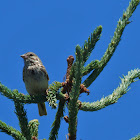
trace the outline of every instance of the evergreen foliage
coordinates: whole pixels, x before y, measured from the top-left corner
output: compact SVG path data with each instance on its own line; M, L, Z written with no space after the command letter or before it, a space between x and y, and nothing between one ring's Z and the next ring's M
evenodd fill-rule
M0 122L0 131L5 133L11 136L16 140L38 140L38 128L39 124L38 120L32 120L28 122L28 120L24 106L26 104L46 102L46 100L53 109L58 108L57 111L54 122L53 122L51 131L49 136L49 140L56 140L58 137L58 133L65 108L65 104L67 104L69 116L66 122L69 124L68 130L69 132L69 140L76 140L77 126L77 115L79 110L88 111L96 111L106 107L112 104L117 103L118 99L128 92L128 88L130 84L136 81L135 79L140 77L140 69L135 69L128 72L128 75L124 76L123 77L119 86L114 90L112 94L97 101L89 103L90 102L82 102L78 100L79 96L82 92L86 92L88 91L87 87L89 87L99 75L107 64L113 55L121 39L121 37L126 26L130 23L129 18L130 18L140 2L140 0L131 0L127 9L123 14L123 15L119 20L113 36L110 42L106 51L101 60L94 60L85 66L85 62L87 61L95 46L98 40L100 39L102 30L102 26L98 26L81 48L78 44L75 51L76 58L73 64L73 61L68 65L66 82L62 83L56 81L50 85L48 90L46 91L46 95L42 96L43 95L32 96L23 94L18 92L18 90L11 90L2 84L0 82L0 94L10 99L14 102L15 106L15 112L19 121L20 131L12 127L1 121ZM88 73L89 75L85 80L82 85L81 83L83 76L87 76ZM130 140L135 140L140 139L139 135ZM57 107L57 100L59 100L59 104Z
M140 134L137 135L137 136L129 140L140 140Z
M31 140L30 126L29 128L28 126L28 122L26 114L26 111L24 109L24 104L19 102L15 102L15 106L16 112L15 112L17 116L19 121L19 125L21 129L21 132L23 135L27 140Z
M58 132L60 127L60 123L63 116L63 114L65 102L64 100L60 100L59 103L58 110L56 114L55 119L52 125L52 131L51 129L49 140L55 140L58 136Z
M1 121L0 122L0 130L1 132L5 132L6 134L10 135L16 140L27 140L25 138L20 131L17 130L12 127Z

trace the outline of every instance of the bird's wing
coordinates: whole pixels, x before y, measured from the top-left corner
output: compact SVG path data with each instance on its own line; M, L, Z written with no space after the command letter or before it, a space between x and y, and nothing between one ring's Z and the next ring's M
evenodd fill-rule
M25 68L23 68L23 80L25 83L25 79L24 81L25 77Z
M45 75L49 81L49 77L47 72L44 66L42 65L40 69L42 70L40 71L44 71L42 72L46 74Z

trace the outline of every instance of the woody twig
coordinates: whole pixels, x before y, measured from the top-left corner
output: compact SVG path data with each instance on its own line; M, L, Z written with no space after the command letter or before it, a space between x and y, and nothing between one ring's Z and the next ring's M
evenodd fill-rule
M74 59L74 57L72 55L68 57L67 60L68 67L67 68L66 78L65 82L62 83L63 88L62 92L63 94L67 93L69 95L70 90L71 92L72 83L72 79L70 79L70 73L71 69Z
M74 59L74 58L71 54L67 59L67 63L68 65L67 69L66 78L65 82L62 82L63 89L62 92L63 94L67 93L69 95L70 90L71 92L72 84L72 79L70 77L70 73L71 69ZM80 87L80 93L87 93L88 96L90 92L89 93L89 89L86 88L84 84L81 84Z

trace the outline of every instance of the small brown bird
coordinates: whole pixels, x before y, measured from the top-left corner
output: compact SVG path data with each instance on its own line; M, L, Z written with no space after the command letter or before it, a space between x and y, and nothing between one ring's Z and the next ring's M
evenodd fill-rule
M48 88L48 82L49 78L46 70L44 66L39 58L36 54L32 52L27 52L29 53L26 53L20 56L24 59L24 61L23 76L23 80L25 84L27 92L31 95L35 95L40 94L45 95L46 91ZM47 115L47 113L45 103L38 103L39 114L40 116Z

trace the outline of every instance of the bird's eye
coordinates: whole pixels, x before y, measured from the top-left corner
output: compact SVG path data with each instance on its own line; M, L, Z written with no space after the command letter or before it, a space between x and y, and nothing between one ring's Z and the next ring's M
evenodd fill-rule
M30 54L30 56L33 56L33 54Z

